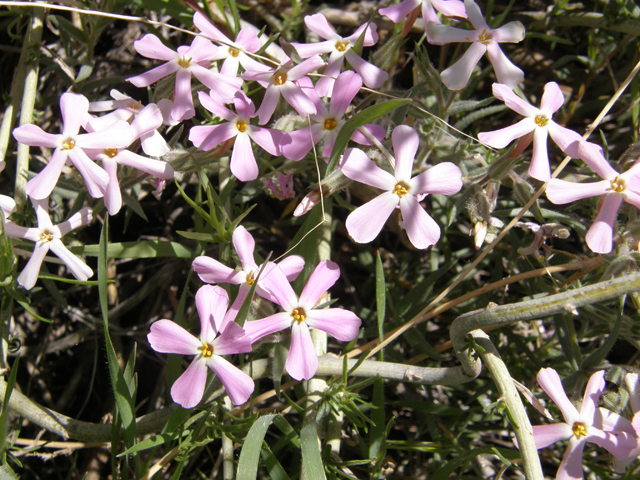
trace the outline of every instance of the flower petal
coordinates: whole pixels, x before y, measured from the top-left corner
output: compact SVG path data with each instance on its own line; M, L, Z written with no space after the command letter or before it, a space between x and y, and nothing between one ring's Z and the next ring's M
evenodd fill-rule
M271 155L278 156L282 155L281 148L281 144L286 133L278 130L253 126L248 126L247 133L252 140Z
M428 42L435 45L443 45L449 43L462 43L475 42L480 34L473 30L466 30L457 28L439 23L429 22L426 26L426 30Z
M508 107L521 115L528 117L534 117L543 113L538 109L517 95L515 93L510 86L499 83L493 83L492 88L494 97L504 102Z
M547 146L548 130L543 127L539 127L534 130L533 148L532 159L528 171L528 173L531 177L544 182L548 181L551 177Z
M181 326L170 320L162 319L153 323L150 328L150 333L146 336L152 349L160 353L191 355L198 355L202 344L195 336L188 332Z
M524 81L524 72L512 63L504 53L497 42L493 41L487 47L487 53L490 61L495 71L498 82L506 85L512 88L515 88Z
M202 281L210 284L225 283L229 283L239 285L244 281L244 277L243 272L238 272L224 265L218 261L212 258L204 256L200 256L195 259L192 264L194 270Z
M286 101L301 115L305 116L308 115L315 114L317 110L314 104L303 92L300 88L292 82L287 82L281 86L281 92Z
M239 133L236 137L234 147L231 155L230 166L231 172L235 177L244 182L254 180L258 177L259 169L253 153L251 140L246 133Z
M256 114L259 116L259 124L262 125L266 124L270 119L274 112L277 106L280 96L281 91L280 88L272 85L269 85L266 89L262 102Z
M552 120L550 120L547 125L548 132L552 139L561 149L564 153L574 158L580 158L579 149L579 144L583 142L582 137L577 133L559 125Z
M75 278L81 281L85 281L93 275L92 269L85 264L81 259L69 251L59 239L55 238L50 242L50 249L65 265Z
M344 175L351 179L380 189L389 191L393 190L397 182L393 175L377 166L362 150L355 148L350 148L345 151L341 164L341 168Z
M346 227L349 234L357 243L366 243L370 242L376 238L382 229L387 220L398 204L398 196L390 192L384 192L379 196L359 207L348 216L346 220Z
M192 126L189 132L189 140L198 148L204 151L208 151L211 150L225 141L237 135L239 132L235 123L233 122L225 122L220 124L211 126Z
M535 444L537 449L545 448L559 441L566 440L570 438L573 434L571 427L565 423L555 423L557 424L533 426L533 433Z
M122 165L134 168L158 178L166 180L174 178L174 171L170 164L164 161L144 157L127 150L123 150L118 153L117 162Z
M31 290L37 281L40 269L45 256L49 250L49 244L42 244L38 241L34 248L32 255L20 274L17 279L18 284L22 285L27 290Z
M283 271L273 262L269 262L264 268L259 280L260 286L275 298L276 303L283 307L286 311L290 311L298 305L298 299L293 289Z
M408 194L400 199L400 207L402 214L402 219L398 224L406 230L409 239L414 246L419 249L425 249L434 244L440 239L440 227L418 202L414 195Z
M63 136L59 134L52 134L45 132L38 126L31 124L26 124L12 130L13 136L21 144L32 146L40 146L50 148L56 148L60 146L63 139Z
M198 405L202 399L205 387L207 375L207 364L198 355L191 363L187 369L174 383L171 389L171 396L174 402L186 409L192 408Z
M542 96L540 110L549 117L564 105L564 96L559 86L556 82L548 82L544 88L544 92Z
M583 452L586 441L584 440L577 440L573 435L569 440L568 446L562 461L558 469L556 476L556 480L581 480L585 477L583 475L582 460Z
M340 276L340 270L337 264L329 260L324 260L318 264L311 275L300 296L300 305L308 311L314 308L321 296L333 286Z
M225 359L214 354L209 361L209 365L218 377L223 385L233 405L241 405L247 401L255 389L255 384L251 377L233 365Z
M342 73L338 76L334 85L333 91L330 102L329 115L338 119L342 118L351 103L362 87L362 78L355 72L348 71Z
M419 7L422 2L419 0L404 0L398 4L383 8L382 7L379 11L380 14L389 18L395 23L399 23L408 16L408 14L416 8Z
M233 122L237 117L237 115L206 93L199 91L198 96L200 102L202 106L210 112L219 117L229 122Z
M56 149L48 163L35 177L28 181L25 190L27 195L34 199L43 199L48 197L53 190L57 182L68 157L68 150L64 150Z
M250 336L252 343L263 337L286 329L290 327L293 320L290 314L286 312L281 312L262 319L244 323L244 329L247 335Z
M587 385L583 399L580 412L580 417L586 421L588 421L593 425L593 421L600 396L605 387L604 370L600 370L591 376Z
M520 21L513 21L491 31L494 42L501 43L518 43L525 39L525 27Z
M450 162L443 162L412 178L409 182L412 194L435 194L450 195L459 192L463 185L461 171L456 165Z
M296 255L291 255L277 262L278 266L282 271L285 275L288 281L294 281L298 276L304 267L305 262L302 256Z
M168 76L180 69L177 63L169 62L154 68L142 74L125 79L135 86L141 88L146 87L158 81L163 78Z
M170 61L179 55L173 50L164 45L160 39L155 34L148 33L138 40L133 44L135 50L142 56L158 60Z
M329 308L327 309L307 311L307 315L306 322L309 327L321 330L329 334L338 340L348 342L353 340L358 337L361 321L353 312L339 308Z
M472 0L464 0L466 14L469 20L476 30L490 30L490 29L486 22L478 5Z
M195 107L194 109L191 87L191 72L181 67L176 73L175 88L174 103L171 111L171 115L174 120L183 121L192 118L195 114Z
M598 145L591 143L592 142L581 141L578 146L578 152L581 159L596 173L602 178L606 180L614 180L618 174L616 170L608 163L603 154L602 148Z
M232 237L232 241L235 249L241 261L243 270L256 269L257 267L254 257L255 243L254 239L244 226L238 226L234 231Z
M473 42L462 57L453 65L442 72L441 75L442 82L451 90L460 90L466 86L474 68L482 56L487 50L486 46L479 42ZM430 23L430 26L436 24Z
M482 142L494 148L503 148L510 144L513 140L524 136L536 129L535 121L531 118L526 118L513 125L493 131L487 132L482 132L478 134L478 139Z
M311 15L307 15L304 19L305 23L310 30L322 38L327 39L332 39L337 36L337 34L324 15L320 13Z
M623 194L609 193L603 197L598 214L593 224L588 231L585 237L586 243L593 252L603 254L610 253L613 247L613 228L618 209L623 199Z
M392 131L392 142L395 155L395 178L399 181L409 182L411 175L415 158L419 145L419 138L418 134L413 128L406 125L399 125Z
M283 137L281 147L283 156L289 160L294 161L300 161L312 150L315 141L316 144L321 138L320 135L316 140L316 136L311 134L310 128L306 128L294 131L287 134Z
M285 365L286 370L293 379L298 380L308 380L314 376L318 368L318 357L313 344L308 327L305 322L294 322L292 326L290 350Z
M538 383L541 387L559 408L567 424L572 425L579 419L578 411L568 398L566 394L558 373L553 368L543 368L537 375L537 379Z
M350 49L346 52L345 57L346 60L362 78L363 83L370 88L380 88L389 77L388 73L357 55L354 51Z
M213 342L214 353L217 355L228 355L242 353L249 353L252 351L251 342L251 338L246 333L244 329L234 322L230 322L226 326L223 332Z
M195 296L196 306L200 321L201 329L200 336L203 342L211 342L217 333L221 331L221 326L229 304L229 300L227 292L219 286L205 285L198 289Z
M546 194L548 199L553 203L557 205L571 203L582 199L606 194L610 187L610 182L605 180L600 182L592 183L578 183L555 179L551 179L547 185Z
M103 196L107 188L109 181L109 176L106 171L91 160L82 149L74 148L68 151L68 157L70 161L80 173L85 181L88 193L95 198L99 198Z

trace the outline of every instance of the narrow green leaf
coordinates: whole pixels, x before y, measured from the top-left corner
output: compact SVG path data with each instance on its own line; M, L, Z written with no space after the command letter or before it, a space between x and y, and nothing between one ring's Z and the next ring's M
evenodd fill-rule
M335 168L341 156L344 152L350 139L353 135L356 129L381 117L396 108L412 101L409 99L404 99L400 100L393 100L371 106L355 115L346 122L340 130L335 141L330 160L325 175L326 178Z
M8 407L10 398L15 385L20 356L17 356L11 367L9 376L2 405L2 412L0 415L0 454L4 459L6 445L8 421L9 419L9 413L10 409Z
M108 258L125 258L129 259L136 258L157 258L161 257L180 258L193 258L193 252L176 242L171 242L156 240L145 241L127 242L108 244L107 253ZM68 247L71 252L77 255L92 256L99 256L99 245L85 245Z
M373 392L373 404L376 408L371 410L371 417L372 425L370 431L370 438L369 457L373 463L380 455L381 450L386 450L385 443L386 439L385 435L386 431L385 414L384 379L378 378L374 381Z
M285 471L275 456L268 447L266 443L264 443L261 451L261 455L269 474L269 477L273 480L290 480L290 478Z
M619 336L623 321L624 316L618 315L616 322L610 334L605 339L603 343L585 359L583 361L579 369L584 372L590 368L598 366L607 356L617 341Z
M278 414L271 414L260 417L256 420L247 434L245 442L241 451L240 456L238 461L237 480L254 480L257 478L258 464L261 453L264 438L269 426Z
M208 214L198 205L189 197L186 194L182 189L177 181L175 183L182 196L185 200L198 214L204 218L207 223L211 224L211 218L209 214Z
M155 435L147 439L136 444L122 453L118 454L118 457L123 457L128 455L134 453L142 451L161 446L174 440L179 436L176 434L158 434L160 435ZM183 438L184 437L190 434L186 431L182 433Z
M308 480L326 480L323 462L322 461L316 421L312 419L308 424L303 427L300 434L301 440L302 461L305 475Z
M380 342L383 342L384 338L384 330L385 310L386 306L385 303L386 297L385 288L386 290L384 271L379 251L376 254L376 303L377 311L378 333ZM379 356L379 360L383 362L383 351L380 349Z

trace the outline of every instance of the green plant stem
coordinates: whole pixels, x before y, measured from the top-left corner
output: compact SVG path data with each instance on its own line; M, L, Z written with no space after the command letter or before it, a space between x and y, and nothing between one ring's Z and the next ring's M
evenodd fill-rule
M39 8L34 8L25 42L27 49L25 68L24 87L20 116L20 125L30 124L33 123L33 113L37 92L39 76L39 48L34 48L40 44L42 36L43 22L45 11ZM22 207L26 203L27 199L25 191L27 180L27 172L29 168L29 146L19 143L17 153L16 174L14 199L18 208Z
M234 447L233 440L223 432L222 437L223 470L223 480L233 480L235 475L234 468ZM231 411L232 405L228 396L224 400L225 408ZM227 419L225 422L226 425L231 425L231 419Z

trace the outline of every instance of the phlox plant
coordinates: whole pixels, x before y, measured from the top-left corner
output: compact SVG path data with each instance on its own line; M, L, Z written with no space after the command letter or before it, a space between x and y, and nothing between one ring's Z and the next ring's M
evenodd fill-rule
M387 2L367 11L364 4L261 3L237 1L134 2L110 1L66 4L14 3L7 10L6 65L16 70L0 86L7 101L0 125L0 236L0 476L87 478L348 479L415 478L632 478L637 475L640 440L638 361L640 302L640 171L637 13L629 2L519 4L505 1L407 0Z

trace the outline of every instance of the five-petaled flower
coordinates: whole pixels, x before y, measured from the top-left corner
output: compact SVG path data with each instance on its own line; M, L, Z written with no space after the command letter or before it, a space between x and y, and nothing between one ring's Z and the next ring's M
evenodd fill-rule
M309 279L298 299L283 271L274 264L268 265L263 273L263 287L272 294L275 300L285 311L266 318L245 323L244 329L254 342L263 337L291 327L291 344L285 367L290 376L297 380L308 380L314 376L318 368L318 358L308 328L315 328L323 331L342 341L352 341L358 336L361 320L352 312L338 308L315 309L317 303L329 288L338 280L340 273L338 265L333 262L326 260L319 263Z
M478 138L484 143L495 148L504 148L514 139L522 137L527 144L533 140L533 151L532 158L528 173L531 177L543 181L547 181L551 178L547 146L547 137L551 136L552 140L558 145L565 154L578 158L578 145L582 138L579 134L559 125L552 120L552 115L564 104L564 96L557 83L551 81L545 85L540 108L534 107L515 94L507 85L493 83L493 93L496 98L505 102L508 107L520 114L527 117L516 124L496 131L479 133Z
M411 127L402 124L393 130L392 139L395 155L394 175L379 167L362 151L356 148L347 149L342 160L342 172L350 179L381 189L385 192L358 208L347 217L346 227L349 234L357 243L368 243L377 237L389 216L399 205L402 215L400 226L406 230L409 239L416 248L423 249L435 244L440 239L440 227L418 202L427 194L437 194L450 195L462 189L461 170L451 162L441 163L412 178L411 174L419 143L418 133Z
M147 338L152 348L157 352L195 356L189 367L174 383L171 389L172 399L184 408L192 408L199 404L203 397L207 375L207 366L215 373L225 388L232 403L238 405L245 403L255 388L252 378L221 356L251 352L251 341L242 328L234 322L230 322L223 326L223 322L229 301L227 294L221 287L206 285L197 290L195 301L201 327L199 339L171 320L163 319L153 323Z
M547 199L556 204L566 204L582 199L603 195L595 221L588 231L585 240L590 249L596 253L610 253L613 247L613 228L618 209L623 201L640 208L640 163L636 163L627 171L621 174L614 170L604 157L601 148L593 143L585 142L580 142L578 149L579 157L604 180L594 183L578 183L555 179L550 180L546 190Z
M542 388L558 407L566 422L540 426L533 426L533 434L537 449L541 449L562 440L568 440L568 446L556 476L556 480L577 480L583 478L582 464L582 455L586 442L594 443L604 448L618 458L626 458L631 450L635 445L635 440L627 432L620 430L616 433L604 431L605 425L628 423L630 428L630 422L612 412L606 412L606 422L603 418L603 413L597 407L598 400L605 386L604 371L599 371L592 375L587 385L581 407L579 412L571 402L564 391L559 375L553 368L543 368L537 375L538 382Z
M437 15L436 10L448 17L467 17L464 4L461 0L405 0L399 3L379 10L380 14L389 18L395 23L398 23L405 19L412 11L422 5L423 20L425 25L429 22L441 23Z
M345 59L361 77L366 86L372 88L379 88L388 78L388 74L379 68L363 59L352 50L360 36L364 33L364 39L363 46L372 46L378 41L377 28L374 23L361 25L351 36L344 38L338 35L322 13L306 16L304 20L310 30L325 40L324 42L312 43L297 43L293 44L301 58L307 58L317 54L330 54L328 62L322 76L318 81L316 88L317 93L322 97L330 96L333 89L335 78L340 74L343 63Z
M36 283L43 260L50 250L64 263L77 280L85 281L93 275L93 271L84 262L69 251L62 242L61 238L71 231L89 223L92 218L92 210L86 207L77 212L67 220L54 226L48 213L48 198L39 200L31 199L36 214L37 222L37 227L27 228L16 225L8 220L5 224L5 233L7 237L25 239L35 242L34 250L29 260L17 279L18 283L28 290L32 288Z
M518 43L524 39L525 29L521 22L514 21L492 30L487 24L477 4L472 0L464 0L466 12L474 30L463 30L439 23L429 22L426 28L428 41L433 44L440 45L448 43L460 43L473 42L465 53L454 65L441 72L442 81L450 90L458 90L464 88L467 84L473 69L483 54L487 53L495 71L498 82L514 88L524 81L524 73L509 60L500 48L499 43Z

